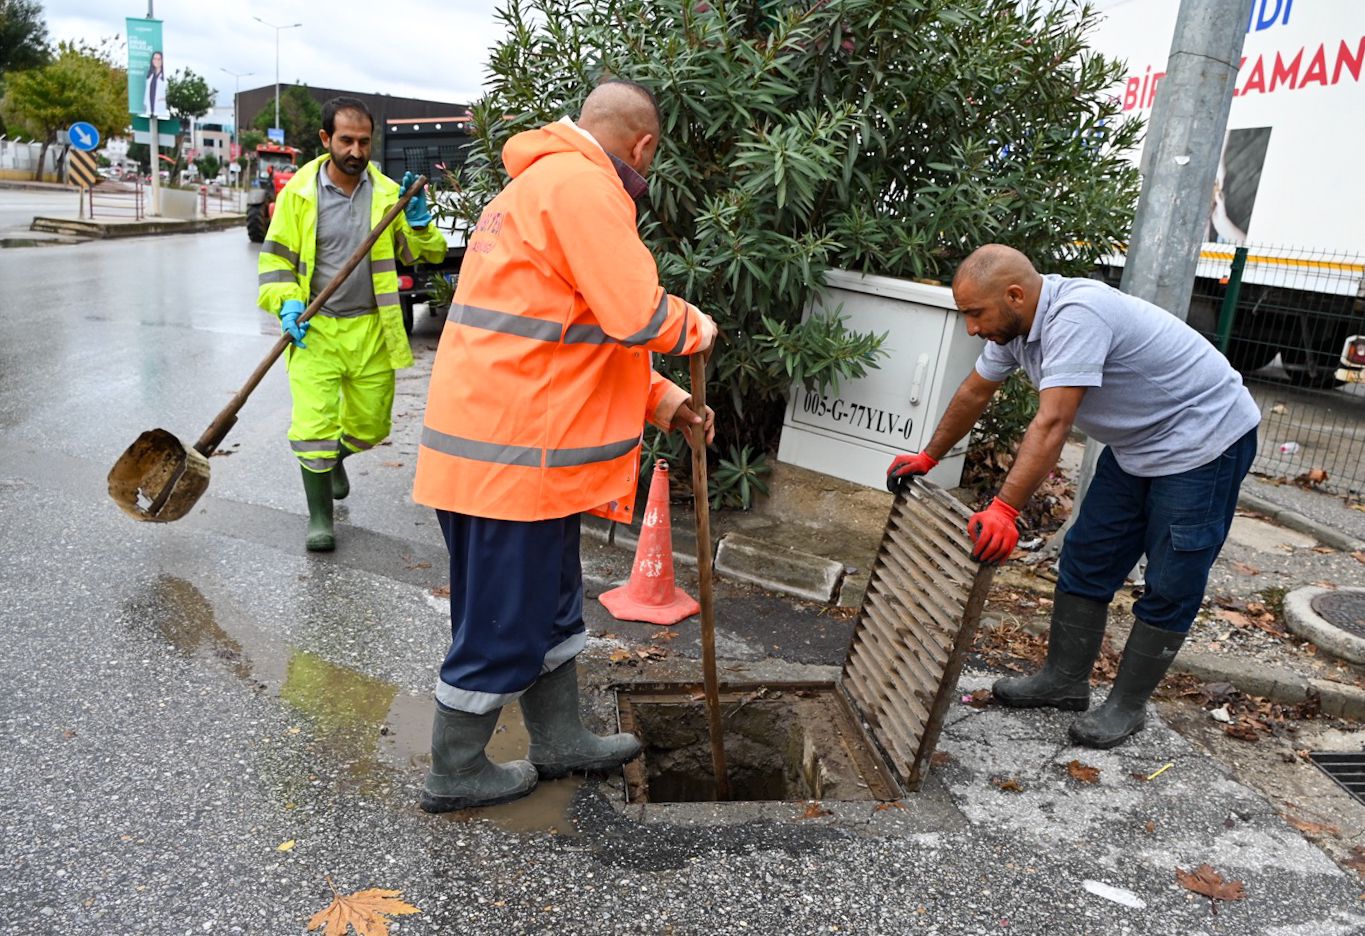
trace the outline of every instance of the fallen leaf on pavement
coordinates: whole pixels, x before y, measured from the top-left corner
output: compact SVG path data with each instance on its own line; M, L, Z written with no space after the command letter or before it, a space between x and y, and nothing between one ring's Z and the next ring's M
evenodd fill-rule
M978 689L963 698L964 703L969 705L974 708L982 709L986 707L991 703L992 699L991 691L988 689Z
M660 647L648 646L635 651L637 656L643 660L654 660L666 658L670 653L666 648Z
M1327 837L1340 838L1340 829L1336 826L1293 817L1287 817L1287 822L1292 826L1302 832L1311 839L1318 839Z
M1352 553L1353 557L1358 561L1365 564L1365 551L1357 551Z
M449 598L451 595L451 590L449 585L434 587L430 593L434 596L440 598Z
M1260 575L1260 569L1242 562L1233 560L1231 564L1238 572L1244 575L1251 576Z
M1154 820L1148 820L1144 826L1144 831L1149 835L1155 833L1156 825Z
M1365 847L1357 845L1352 847L1350 857L1344 859L1342 863L1346 866L1356 871L1361 878L1365 880Z
M327 882L334 895L333 902L310 919L307 926L308 932L326 926L325 936L345 936L350 927L359 936L388 936L388 917L420 913L419 909L399 899L401 891L372 888L344 896L338 893L328 877Z
M633 664L636 660L630 651L623 649L616 649L611 652L609 656L609 661L614 664Z
M1236 724L1226 725L1223 728L1224 733L1231 737L1244 741L1253 742L1259 740L1259 734L1255 727L1245 722L1240 722Z
M1213 867L1207 864L1201 864L1192 872L1176 867L1176 876L1178 883L1185 888L1214 900L1232 901L1244 899L1246 895L1244 885L1241 881L1224 879Z
M276 852L287 852L293 849L296 843L296 840L287 840L276 847Z
M404 462L398 462L390 461L388 462L383 462L381 463L383 467L394 468L398 468L403 467Z
M954 762L954 758L951 753L944 751L936 751L931 755L930 762L932 766L943 766Z
M664 630L657 633L649 639L653 640L671 641L677 638L681 635L673 630Z
M1016 778L993 778L990 782L1003 792L1023 792L1023 787Z
M885 802L881 802L874 807L874 813L884 811L895 808L896 809L905 810L906 806L901 801L889 801Z
M1071 778L1083 783L1092 784L1099 782L1100 769L1084 764L1078 760L1073 760L1067 764L1067 772Z
M800 819L812 819L832 815L830 811L824 809L819 801L810 801L807 805Z
M1320 554L1331 554L1336 552L1337 550L1329 546L1318 546L1313 548L1313 552Z

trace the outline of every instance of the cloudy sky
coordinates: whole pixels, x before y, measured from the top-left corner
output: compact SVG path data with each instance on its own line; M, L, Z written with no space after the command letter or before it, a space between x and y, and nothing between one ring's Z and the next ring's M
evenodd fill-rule
M219 103L229 106L235 81L221 69L253 75L239 79L242 90L275 82L275 31L254 20L255 15L272 24L303 23L300 28L280 30L280 81L301 81L316 86L469 103L479 94L488 48L503 35L493 15L499 0L411 0L390 4L345 0L314 2L251 0L206 4L199 0L154 0L154 15L162 20L167 69L172 72L187 66L202 75L219 91ZM146 16L146 0L112 4L107 0L43 0L51 38L96 40L113 35L124 36L126 16Z

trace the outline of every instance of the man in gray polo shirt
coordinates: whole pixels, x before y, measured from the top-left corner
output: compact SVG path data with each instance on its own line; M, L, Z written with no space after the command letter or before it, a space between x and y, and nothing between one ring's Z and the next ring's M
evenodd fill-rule
M1166 311L1093 280L1039 275L1024 254L999 244L973 251L956 273L952 291L969 333L988 341L971 375L961 384L924 451L897 457L888 470L888 485L894 492L907 477L926 473L972 428L1006 377L1021 368L1039 392L1039 407L998 496L967 523L977 561L1002 562L1018 543L1017 512L1056 463L1073 424L1107 446L1062 550L1046 664L1036 675L997 680L992 693L1001 704L1018 707L1046 706L1085 712L1089 707L1089 675L1101 645L1112 598L1143 553L1148 559L1144 594L1133 607L1134 621L1114 685L1103 706L1076 719L1069 731L1074 742L1104 749L1118 744L1144 725L1146 703L1180 648L1202 602L1208 574L1230 529L1241 483L1255 454L1259 411L1235 370L1203 337Z

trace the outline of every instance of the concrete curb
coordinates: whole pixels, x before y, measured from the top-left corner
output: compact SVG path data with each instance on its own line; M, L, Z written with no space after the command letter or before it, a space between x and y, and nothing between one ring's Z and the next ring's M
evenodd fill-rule
M1334 591L1327 588L1313 586L1295 589L1285 595L1283 605L1287 626L1294 633L1312 642L1332 655L1358 664L1365 663L1365 640L1338 628L1322 618L1311 606L1312 601L1322 594Z
M32 231L99 239L109 239L140 236L193 233L222 230L245 225L245 215L224 215L189 221L163 218L105 224L100 222L66 218L35 217L31 226Z
M721 536L715 544L715 572L729 579L757 585L771 591L810 601L829 603L835 599L844 575L844 566L836 561L820 556L773 545L761 540L731 532ZM697 542L693 530L672 525L675 564L696 567ZM584 516L581 526L585 534L601 542L607 542L610 523L598 517ZM615 546L633 552L638 542L637 532L621 523L616 526Z
M1326 715L1365 722L1365 690L1349 684L1306 676L1284 668L1268 667L1261 663L1231 658L1216 653L1182 650L1171 666L1172 672L1193 676L1207 683L1226 682L1243 692L1283 704L1292 705L1302 703L1312 694L1319 696L1322 712ZM1045 621L1031 620L1024 624L1025 628L1035 634L1045 635L1049 627Z
M1365 551L1365 542L1309 518L1297 512L1280 506L1257 495L1243 491L1239 497L1239 505L1264 515L1271 521L1283 526L1315 537L1323 544L1345 552Z

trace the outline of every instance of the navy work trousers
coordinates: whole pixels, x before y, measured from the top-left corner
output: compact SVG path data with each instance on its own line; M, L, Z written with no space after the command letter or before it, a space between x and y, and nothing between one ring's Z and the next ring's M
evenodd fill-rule
M524 522L480 518L440 510L436 512L450 555L451 643L442 666L436 692L437 702L452 710L486 714L519 697L538 677L575 657L585 647L579 516Z
M1189 631L1202 602L1210 570L1226 539L1235 513L1240 487L1256 453L1256 429L1252 429L1215 459L1197 468L1169 476L1140 477L1125 473L1107 447L1100 455L1094 478L1080 507L1078 518L1064 539L1057 589L1067 593L1108 604L1144 552L1147 558L1144 593L1132 608L1135 617L1154 627L1182 633Z

